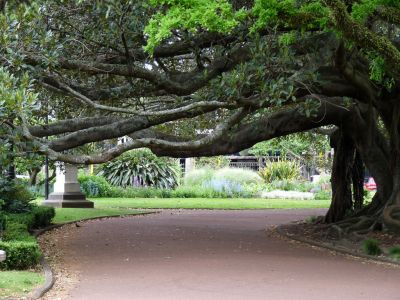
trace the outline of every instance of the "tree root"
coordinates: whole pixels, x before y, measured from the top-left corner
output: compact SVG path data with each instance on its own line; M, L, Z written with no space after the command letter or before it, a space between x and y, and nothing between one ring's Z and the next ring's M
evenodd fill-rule
M358 238L362 238L366 234L370 232L375 230L380 227L380 219L375 216L374 217L370 216L364 216L360 217L356 217L345 220L335 223L327 225L327 229L326 233L325 238L333 234L337 239L341 239L345 237L350 237L352 236Z
M390 205L392 206L387 206L383 211L383 221L387 228L392 231L398 234L400 234L400 206L398 205Z

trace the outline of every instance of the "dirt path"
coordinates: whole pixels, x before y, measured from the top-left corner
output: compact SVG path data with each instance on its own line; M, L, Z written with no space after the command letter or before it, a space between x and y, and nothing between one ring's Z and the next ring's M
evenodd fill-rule
M119 218L85 223L69 232L68 239L61 250L65 257L65 268L80 274L78 283L69 293L69 299L147 299L308 299L364 299L400 299L399 285L400 275L400 268L392 267L359 261L283 240L266 233L266 226L285 223L323 212L316 210L261 210L257 211L164 211L159 214L142 217Z

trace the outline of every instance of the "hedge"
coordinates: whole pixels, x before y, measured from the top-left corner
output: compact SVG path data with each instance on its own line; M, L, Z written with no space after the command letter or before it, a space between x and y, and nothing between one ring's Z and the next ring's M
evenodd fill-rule
M41 253L37 241L8 241L6 242L0 241L0 249L5 250L7 256L6 260L0 263L0 269L7 270L20 270L32 268L38 264Z
M6 251L7 258L4 262L0 263L0 269L7 270L19 270L32 268L37 265L41 254L38 243L34 237L30 235L28 230L47 226L51 224L51 220L55 215L55 210L51 207L40 207L34 206L29 213L8 214L6 228L3 234L3 241L0 241L0 249Z

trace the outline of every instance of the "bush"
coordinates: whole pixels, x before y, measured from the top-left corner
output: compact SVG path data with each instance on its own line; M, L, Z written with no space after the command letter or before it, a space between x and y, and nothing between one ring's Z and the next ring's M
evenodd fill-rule
M396 260L400 260L400 246L394 246L389 249L389 254L392 259Z
M205 182L209 181L213 178L214 174L213 170L209 168L201 168L199 169L195 169L185 174L184 179L184 185L187 186L202 186Z
M4 230L6 230L6 222L7 218L5 214L4 213L0 211L0 237L1 239L1 235Z
M201 157L196 160L196 166L198 166L200 168L207 168L218 169L228 167L230 163L230 159L228 157L224 156L215 156L213 157Z
M226 197L243 197L247 196L247 195L241 184L224 179L214 179L204 184L204 187L209 188L210 188L215 191L220 193Z
M260 176L264 179L265 182L270 183L276 180L297 180L300 176L300 166L298 162L294 161L284 160L280 160L282 161L272 162L267 164L264 168L259 171Z
M13 180L11 181L5 178L0 177L0 198L3 202L2 203L2 207L5 211L12 212L20 212L29 211L31 208L30 202L35 199L34 196L26 186L18 180Z
M377 256L381 254L382 252L382 251L377 240L371 238L363 241L362 246L363 251L367 254L370 255Z
M178 184L179 176L179 172L176 164L165 158L160 158L153 154L150 150L143 149L128 151L116 159L103 165L102 170L97 174L105 177L107 181L113 185L125 187L130 186L147 186L159 188L173 188Z
M260 183L262 182L262 178L255 172L251 170L235 168L222 168L224 169L217 170L214 175L214 179L222 179L227 180L233 183L240 184L251 184Z
M330 200L332 198L332 194L331 191L327 190L321 190L316 193L315 194L314 199L317 200Z
M18 223L12 222L8 222L7 226L7 230L4 232L3 239L5 241L24 241L35 242L35 238L29 234L27 225L25 224Z
M51 224L51 222L55 215L55 210L53 207L41 206L33 206L30 212L26 213L10 214L8 219L7 226L8 227L10 223L17 223L26 225L26 230L36 229L38 228L45 227Z
M86 175L80 175L78 178L79 183L82 190L86 195L88 197L103 197L110 196L111 186L104 177L91 175L92 176Z
M52 220L55 216L55 210L53 207L41 206L34 206L32 210L30 214L31 214L32 218L31 224L27 225L29 229L33 229L42 228L48 226L52 223Z
M40 255L40 250L38 245L36 241L0 241L0 249L6 251L7 257L5 261L0 263L0 269L6 270L10 270L14 269L21 270L31 268L37 265L39 261Z
M262 182L261 178L256 172L249 170L234 168L223 168L215 171L209 168L203 168L201 169L196 169L192 171L185 175L184 181L184 185L197 186L201 186L208 182L212 180L225 180L229 181L233 183L242 184L254 184Z

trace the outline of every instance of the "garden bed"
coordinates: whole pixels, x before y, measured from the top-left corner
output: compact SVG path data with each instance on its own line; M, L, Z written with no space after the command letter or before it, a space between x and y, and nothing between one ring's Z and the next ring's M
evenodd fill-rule
M314 224L310 222L300 221L293 223L281 226L277 229L280 233L290 238L303 242L327 248L341 252L367 258L376 259L381 261L392 262L398 264L400 263L400 236L389 232L379 231L374 231L362 236L349 234L341 237L339 237L335 229L330 228L325 224Z

